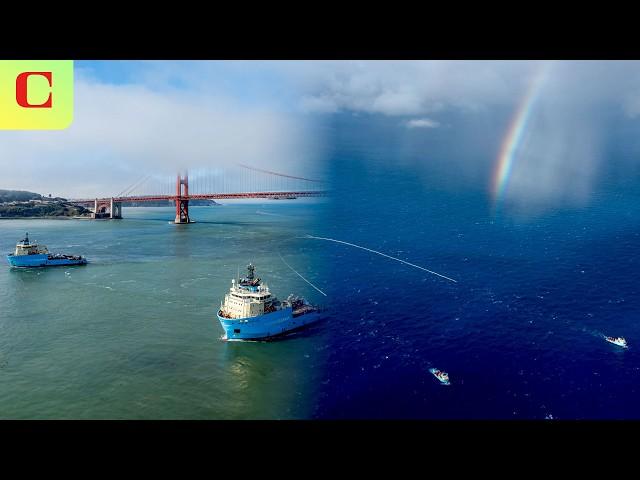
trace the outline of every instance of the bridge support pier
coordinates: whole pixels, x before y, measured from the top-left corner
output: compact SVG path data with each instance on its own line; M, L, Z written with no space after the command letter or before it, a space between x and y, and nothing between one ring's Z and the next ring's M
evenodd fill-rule
M190 219L188 210L189 204L188 177L187 172L183 178L178 172L176 186L176 216L174 222L176 224L184 224L195 223Z
M122 203L120 202L115 202L113 198L111 198L110 205L110 218L113 219L122 219Z
M189 203L189 199L176 199L176 216L174 222L176 224L182 224L195 223L190 219L188 209Z

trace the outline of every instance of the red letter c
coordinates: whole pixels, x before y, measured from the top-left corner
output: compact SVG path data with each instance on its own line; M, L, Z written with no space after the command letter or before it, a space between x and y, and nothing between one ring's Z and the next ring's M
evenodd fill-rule
M52 95L50 92L48 98L43 104L29 104L27 97L27 81L29 76L34 75L44 76L48 81L50 87L52 87L52 72L23 72L18 75L16 79L16 101L21 107L28 108L52 108Z

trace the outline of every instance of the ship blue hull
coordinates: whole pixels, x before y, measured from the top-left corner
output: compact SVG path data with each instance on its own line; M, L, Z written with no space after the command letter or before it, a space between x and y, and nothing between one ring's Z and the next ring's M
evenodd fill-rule
M78 265L83 265L87 263L86 259L77 260L61 258L63 259L49 259L48 254L39 254L35 255L20 255L16 256L12 255L7 255L7 260L12 267L19 267L23 268L36 267L65 266Z
M304 327L319 320L320 316L318 312L313 312L293 317L291 306L274 312L259 316L237 319L232 319L221 317L218 310L218 319L225 332L225 340L232 341L266 339L284 334Z

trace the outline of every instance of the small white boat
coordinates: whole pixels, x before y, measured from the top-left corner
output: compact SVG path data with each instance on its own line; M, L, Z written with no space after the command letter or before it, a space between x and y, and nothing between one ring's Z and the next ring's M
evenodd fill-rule
M627 342L625 338L621 337L614 337L604 336L605 340L611 343L624 348L628 348Z
M434 368L430 368L429 371L431 373L444 385L450 385L449 377L447 373L439 370L440 369Z

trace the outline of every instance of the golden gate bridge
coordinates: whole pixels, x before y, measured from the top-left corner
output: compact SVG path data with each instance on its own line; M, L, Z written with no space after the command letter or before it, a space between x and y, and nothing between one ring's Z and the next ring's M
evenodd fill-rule
M85 206L92 210L92 218L107 218L118 219L122 218L122 204L166 201L175 203L175 224L187 224L193 222L189 214L189 202L193 200L219 200L260 198L267 199L295 199L301 197L318 197L326 195L327 191L322 188L324 181L286 174L238 163L231 169L203 169L180 173L173 177L148 174L138 179L116 195L98 198L72 199L70 203Z

